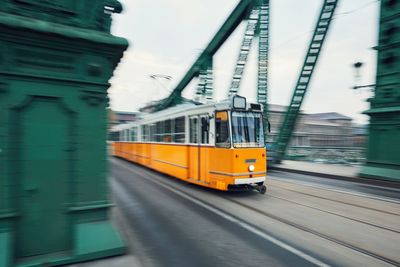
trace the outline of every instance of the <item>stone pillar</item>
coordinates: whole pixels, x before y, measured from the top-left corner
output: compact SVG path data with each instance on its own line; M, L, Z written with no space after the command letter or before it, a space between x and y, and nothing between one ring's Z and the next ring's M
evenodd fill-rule
M127 40L110 35L111 14L121 12L122 7L117 0L42 0L3 0L0 6L0 267L49 264L62 264L124 253L124 246L118 234L108 220L109 201L108 196L106 148L106 114L108 81L128 45Z
M371 108L364 113L370 115L369 136L367 151L367 160L365 165L361 170L360 176L374 178L396 181L400 181L400 2L395 0L381 0L381 5L380 24L378 49L378 61L375 94L371 101Z

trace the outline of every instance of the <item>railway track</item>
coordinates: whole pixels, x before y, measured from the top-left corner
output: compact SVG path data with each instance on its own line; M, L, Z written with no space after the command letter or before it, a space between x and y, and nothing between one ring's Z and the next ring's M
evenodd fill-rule
M269 196L278 199L294 204L300 206L306 207L312 209L329 214L344 218L350 220L360 223L361 223L375 227L389 231L400 234L400 231L395 229L390 228L380 225L368 222L355 218L348 216L343 215L336 212L334 212L318 208L313 206L300 203L281 197L276 196L272 194L269 194ZM392 214L398 216L400 215ZM373 210L375 209L370 209Z
M276 221L299 230L313 235L351 250L373 258L393 266L400 266L400 262L394 260L380 254L350 243L332 236L313 229L304 225L294 222L277 215L257 208L232 198L231 196L227 198L223 198L234 204L257 213L260 215ZM234 215L221 210L218 207L211 203L206 202L205 200L191 195L177 186L177 183L172 183L173 180L165 179L157 173L149 169L136 165L141 170L139 171L134 168L130 168L125 165L120 165L141 176L144 174L152 179L148 179L151 183L156 184L181 196L195 202L199 205L207 207L219 215L244 225L244 228L250 229L254 229L253 231L260 231L264 233L264 231L256 226L242 220ZM337 214L294 202L277 196L272 196L272 197L295 204L304 206L347 219L372 226L377 228L387 230L397 234L399 231L378 225ZM309 260L318 266L328 266L330 265L301 252L294 248L291 248L307 259L312 258ZM368 208L361 205L352 205L357 207ZM344 202L343 204L352 204L350 203ZM396 216L397 214L389 213ZM314 197L314 195L308 194ZM333 199L325 198L331 200Z
M331 201L355 207L362 208L379 212L386 214L398 216L400 216L400 214L392 212L374 208L363 205L352 203L349 202L336 199L317 195L308 193L278 185L275 184L274 187L276 187L289 191L294 192L305 195L317 198ZM299 184L305 186L316 188L320 190L322 190L335 192L337 191L328 188L312 186L310 185ZM398 201L386 199L379 198L379 200L397 204L400 204L400 201ZM299 185L298 183L291 182L286 180L282 182L289 183ZM271 180L277 181L281 181L283 180L272 178L268 178ZM349 192L341 192L339 193L351 194L353 194ZM376 199L369 196L362 196L368 198Z
M347 242L338 239L320 232L319 232L307 227L275 215L258 209L251 206L235 200L231 199L229 200L241 206L259 213L263 215L285 224L289 225L298 229L312 234L340 245L350 249L369 256L382 261L390 264L394 266L400 266L400 262L398 262L370 251L364 249L353 245ZM387 229L379 226L374 226L383 229Z

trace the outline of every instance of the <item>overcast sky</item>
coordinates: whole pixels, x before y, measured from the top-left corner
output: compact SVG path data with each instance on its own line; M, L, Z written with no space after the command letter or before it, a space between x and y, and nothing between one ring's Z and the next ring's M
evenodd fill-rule
M112 33L129 39L130 46L114 74L110 91L112 109L122 111L136 111L147 102L165 97L180 80L237 4L239 0L121 0L125 12L114 16ZM354 118L356 122L367 122L368 117L360 114L369 107L365 100L373 94L369 90L355 91L350 88L354 85L354 70L351 65L357 61L363 62L361 84L374 84L375 78L376 53L372 48L377 44L379 8L379 0L341 0L338 7L315 72L307 93L302 109L310 113L335 111ZM285 105L289 103L323 0L271 0L269 86L269 103ZM214 57L215 99L220 100L226 97L237 56L244 28L242 24ZM240 93L254 101L256 96L256 53L252 53L247 67ZM185 97L193 98L196 80L183 92ZM172 81L160 79L156 80L149 78L153 74L171 75Z

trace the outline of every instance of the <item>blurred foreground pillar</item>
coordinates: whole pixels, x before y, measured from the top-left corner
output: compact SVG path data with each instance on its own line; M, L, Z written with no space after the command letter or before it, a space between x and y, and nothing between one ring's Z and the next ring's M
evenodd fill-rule
M117 0L54 0L50 1L24 0L3 0L0 6L0 267L11 266L49 266L120 254L124 252L124 246L118 234L108 220L109 205L106 176L107 168L105 141L106 135L106 114L108 81L128 45L126 40L110 35L111 14L121 12L122 8Z
M367 152L367 161L359 176L397 181L400 182L400 1L390 0L381 0L381 5L380 24L378 50L378 60L376 86L374 98L371 99L371 109L365 112L370 116L369 137Z

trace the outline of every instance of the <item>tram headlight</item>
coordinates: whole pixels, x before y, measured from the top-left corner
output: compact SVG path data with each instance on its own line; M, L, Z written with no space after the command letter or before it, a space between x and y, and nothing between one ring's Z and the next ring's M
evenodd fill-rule
M240 97L242 96L235 95L232 100L233 108L236 109L246 109L246 98L244 97Z
M255 166L253 165L249 165L248 168L249 171L252 172L255 170Z

